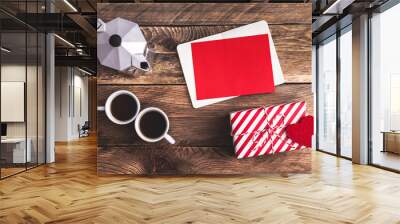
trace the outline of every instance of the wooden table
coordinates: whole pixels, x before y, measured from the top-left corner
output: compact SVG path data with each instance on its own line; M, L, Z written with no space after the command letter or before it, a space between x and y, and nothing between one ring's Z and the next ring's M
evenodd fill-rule
M383 135L383 148L382 152L390 152L398 154L400 154L400 132L398 131L383 131L381 132Z
M311 4L243 3L211 3L117 4L98 4L98 17L107 22L118 16L138 23L147 39L150 50L149 59L153 70L147 73L136 71L132 74L123 74L98 65L98 105L103 105L106 99L112 92L122 89L130 90L138 96L142 104L143 108L153 106L161 108L169 115L171 123L170 133L178 143L172 146L164 141L151 144L142 142L134 132L133 124L122 126L115 125L109 121L103 112L98 112L98 175L119 174L142 175L260 175L268 173L286 173L307 172L311 171L311 155L309 150L304 150L261 157L236 160L230 135L229 112L250 108L303 100L307 102L307 112L312 115L313 107L313 96L311 90ZM285 78L287 83L278 87L273 94L245 96L197 109L192 107L176 51L177 44L182 43L224 31L264 19L269 23Z

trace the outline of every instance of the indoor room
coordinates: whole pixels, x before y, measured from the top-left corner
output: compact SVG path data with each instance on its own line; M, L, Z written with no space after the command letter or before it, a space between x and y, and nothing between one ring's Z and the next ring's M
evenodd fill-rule
M360 224L400 224L400 56L400 0L0 0L0 224L29 223L100 223L189 224L193 223L228 224L268 223L291 224L349 223Z
M45 68L45 36L34 29L25 26L17 22L13 24L14 30L6 32L1 32L1 55L0 59L1 69L1 116L1 156L0 167L1 179L24 171L45 163ZM8 17L4 13L0 13L3 20Z

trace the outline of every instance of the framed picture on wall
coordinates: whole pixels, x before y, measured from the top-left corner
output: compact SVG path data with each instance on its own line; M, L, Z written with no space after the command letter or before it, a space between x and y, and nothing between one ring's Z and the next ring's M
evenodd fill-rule
M1 122L24 122L24 115L25 109L24 111L25 93L25 82L1 82Z

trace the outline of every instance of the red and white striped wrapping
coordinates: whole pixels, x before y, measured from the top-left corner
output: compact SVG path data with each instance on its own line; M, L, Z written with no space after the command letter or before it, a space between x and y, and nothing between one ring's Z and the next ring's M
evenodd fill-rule
M297 123L299 119L305 116L306 110L306 106L305 102L298 102L294 103L284 104L274 106L264 107L234 112L230 114L231 127L235 151L238 159L243 158L260 156L266 154L271 154L301 149L304 147L294 142L286 136L285 128L291 124Z

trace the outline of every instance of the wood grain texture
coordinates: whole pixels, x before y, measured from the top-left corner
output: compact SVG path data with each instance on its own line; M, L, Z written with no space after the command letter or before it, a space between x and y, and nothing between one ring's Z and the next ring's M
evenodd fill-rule
M126 74L101 66L99 67L98 84L183 84L185 83L176 48L178 44L187 42L204 37L226 31L234 28L238 26L167 26L153 26L151 27L143 27L141 28L148 42L149 52L148 59L152 67L152 72L144 72L137 70ZM286 82L290 83L303 82L311 82L311 25L272 25L270 27L282 69Z
M313 97L311 91L311 84L286 84L277 87L274 93L270 94L252 95L239 97L226 101L198 109L193 108L189 99L186 85L129 85L125 86L107 85L98 86L98 105L104 105L106 99L112 92L123 89L133 92L140 99L142 108L153 106L161 108L168 114L171 123L170 132L180 146L232 146L232 139L230 132L229 114L232 112L250 108L280 104L295 101L306 101L308 114L313 114ZM103 146L108 145L145 145L138 137L135 133L133 123L123 126L114 124L106 117L104 112L98 112L98 144ZM168 144L163 141L155 144Z
M98 105L104 105L107 98L112 92L122 89L128 90L136 94L140 100L142 108L151 106L158 107L165 111L170 119L170 134L177 140L176 145L171 146L165 140L155 143L145 143L135 134L133 123L121 126L112 123L103 112L98 112L98 174L165 175L256 175L274 172L285 173L310 172L310 153L306 150L256 158L237 160L234 155L234 151L230 134L229 113L234 111L295 101L306 101L309 115L313 110L313 99L311 88L311 4L267 4L263 3L219 4L208 3L200 4L183 3L161 4L99 4L98 17L106 21L119 17L137 22L141 27L149 46L149 59L153 71L145 73L136 70L125 74L98 65L98 87L97 91ZM176 50L178 44L225 31L260 20L265 20L270 24L270 28L287 84L278 86L274 93L240 97L197 109L192 107Z
M102 3L97 5L98 16L106 22L118 16L130 20L134 21L140 25L145 26L154 26L199 25L243 25L261 20L266 20L270 24L310 24L312 17L312 6L308 3L247 3L243 4L239 3L203 3L199 4L195 3L165 3L161 4L157 3L130 4L120 3Z
M275 224L312 224L316 223L333 224L343 223L398 224L400 219L400 175L373 167L354 164L350 161L312 150L312 173L291 175L271 174L264 176L240 176L206 177L202 176L180 177L159 177L155 178L120 175L98 176L96 170L96 138L89 137L62 144L55 144L56 163L47 164L12 177L0 181L0 224L35 223L58 224L84 224L88 223L107 224L121 223L160 224L186 224L193 223L232 224L266 223Z
M153 2L160 3L183 2L190 3L190 2L197 3L207 3L211 2L222 3L248 3L252 2L257 3L265 3L272 2L279 3L280 1L274 0L211 0L213 1L207 0L186 0L182 1L174 0L175 1L169 0L97 0L98 3L155 3ZM285 1L287 2L299 3L304 2L304 3L311 2L311 0L302 0L304 1L298 0L294 0L292 1ZM281 1L281 2L285 2L283 1Z
M248 158L239 160L235 158L234 154L231 147L177 147L173 146L146 147L99 147L98 151L100 155L97 162L98 173L102 175L117 174L148 175L257 175L271 173L304 173L311 172L311 151L308 149L254 158Z

